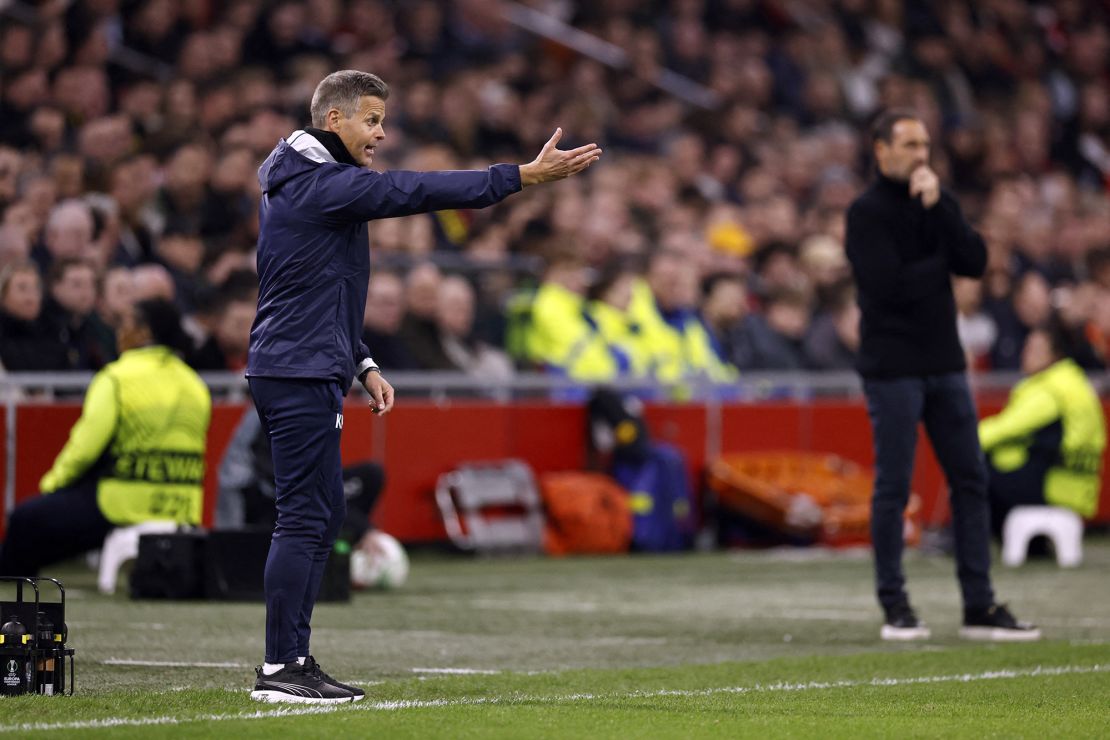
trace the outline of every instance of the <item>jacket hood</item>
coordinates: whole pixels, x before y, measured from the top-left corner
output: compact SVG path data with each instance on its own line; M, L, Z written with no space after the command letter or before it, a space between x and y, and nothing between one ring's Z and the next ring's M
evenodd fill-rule
M327 162L335 163L337 161L316 138L304 130L298 130L289 136L288 140L283 139L259 168L258 177L263 193L275 190L291 179L315 169L319 164Z

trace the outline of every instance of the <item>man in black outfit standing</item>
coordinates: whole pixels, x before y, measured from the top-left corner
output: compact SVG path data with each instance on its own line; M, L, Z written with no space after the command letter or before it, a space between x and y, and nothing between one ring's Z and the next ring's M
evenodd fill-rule
M861 313L861 342L857 367L862 376L873 432L876 462L871 524L878 597L886 615L880 636L887 640L927 640L931 633L910 606L902 568L903 518L909 494L919 421L923 422L949 484L958 575L964 607L962 638L992 640L1037 640L1041 631L1032 625L1016 620L1004 605L995 604L990 578L990 536L986 470L977 435L977 417L967 381L965 360L957 334L951 274L979 278L984 272L987 256L983 240L966 222L954 197L940 188L937 176L929 166L930 139L924 123L910 110L892 110L879 115L872 132L873 149L879 172L877 180L850 206L847 216L846 250L856 282Z

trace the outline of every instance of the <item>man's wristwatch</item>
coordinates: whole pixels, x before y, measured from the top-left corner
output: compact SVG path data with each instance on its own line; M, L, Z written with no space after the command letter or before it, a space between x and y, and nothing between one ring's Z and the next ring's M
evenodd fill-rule
M371 372L375 371L380 373L380 367L374 362L372 358L368 357L359 364L356 372L356 376L360 383L364 383L367 375Z

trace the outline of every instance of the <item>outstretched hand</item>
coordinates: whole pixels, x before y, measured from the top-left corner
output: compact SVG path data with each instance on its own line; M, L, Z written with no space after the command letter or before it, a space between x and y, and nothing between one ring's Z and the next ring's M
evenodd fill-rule
M581 172L599 159L602 151L597 145L592 143L572 150L560 150L555 147L562 136L562 128L557 128L553 135L543 147L537 157L530 164L520 165L521 187L563 179Z

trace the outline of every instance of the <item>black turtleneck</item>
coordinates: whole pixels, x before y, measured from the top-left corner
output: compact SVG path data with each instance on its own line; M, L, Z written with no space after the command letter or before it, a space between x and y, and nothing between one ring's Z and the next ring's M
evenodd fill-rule
M966 364L956 331L956 312L950 279L952 274L980 278L986 266L986 248L980 236L966 222L954 197L943 190L937 204L927 210L918 198L910 198L908 183L881 176L850 206L847 217L846 250L855 278L861 312L861 344L856 367L865 378L890 378L964 371Z
M336 133L311 127L306 127L305 131L317 139L336 160L337 162L356 166L360 166L350 153L341 139Z

